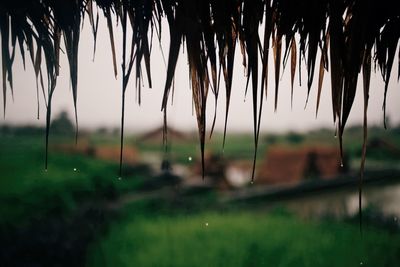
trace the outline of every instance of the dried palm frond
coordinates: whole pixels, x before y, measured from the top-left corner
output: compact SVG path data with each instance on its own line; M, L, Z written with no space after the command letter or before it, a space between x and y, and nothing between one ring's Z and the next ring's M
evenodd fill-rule
M383 110L386 111L386 95L400 33L400 12L394 0L136 0L2 0L0 4L0 23L2 70L3 112L5 117L8 84L12 94L13 86L12 68L17 44L25 66L25 49L29 52L36 76L42 87L47 109L47 125L51 115L51 102L59 70L60 40L64 40L70 71L70 76L77 123L76 105L78 92L78 53L80 30L86 13L92 27L95 48L99 13L94 14L95 8L103 11L110 37L112 59L115 77L117 74L117 64L113 19L120 21L123 34L122 55L122 83L121 154L123 143L124 108L125 94L133 67L140 104L143 65L150 87L152 83L150 66L152 35L154 27L160 41L162 17L167 19L170 33L170 45L162 108L165 112L173 82L180 49L186 43L188 62L202 156L204 152L206 128L206 104L210 86L215 99L215 110L219 99L219 83L222 76L225 81L226 103L224 134L225 139L231 96L234 88L232 84L236 45L240 45L248 82L252 86L255 162L263 103L263 95L267 96L269 48L272 43L275 69L275 110L277 106L281 63L284 67L291 53L291 99L293 95L293 84L297 63L301 82L301 59L306 63L308 96L312 87L316 60L320 56L316 113L319 107L324 73L329 69L331 80L333 120L337 125L341 152L344 130L354 102L359 74L363 70L365 100L368 95L371 64L375 63L385 82ZM43 62L45 63L47 76L47 94L42 77ZM132 31L132 40L127 40L128 26ZM258 33L264 23L263 34ZM46 143L50 133L46 129ZM400 51L397 59L400 66ZM214 127L215 120L214 116L211 133ZM262 67L259 72L259 59ZM373 48L377 53L371 55Z

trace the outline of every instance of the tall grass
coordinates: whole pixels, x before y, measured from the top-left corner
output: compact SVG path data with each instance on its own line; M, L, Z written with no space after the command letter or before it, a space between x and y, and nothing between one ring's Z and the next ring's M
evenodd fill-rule
M176 267L183 266L264 266L285 267L294 266L298 267L331 266L398 266L400 262L400 237L383 231L370 228L365 229L365 233L362 239L356 226L337 223L328 223L304 222L288 216L253 213L248 212L244 213L233 212L225 214L207 213L185 216L130 217L112 226L108 234L91 248L88 258L87 266L172 266Z

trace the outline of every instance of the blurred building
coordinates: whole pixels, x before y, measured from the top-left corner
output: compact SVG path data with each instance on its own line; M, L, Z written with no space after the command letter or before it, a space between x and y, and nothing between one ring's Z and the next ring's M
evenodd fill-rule
M164 130L163 126L162 126L155 129L145 133L140 137L138 139L139 142L158 142L158 143L162 141L164 136ZM167 134L168 140L177 141L186 141L191 139L184 133L173 128L169 127L167 127Z
M103 146L98 146L94 148L93 147L92 156L93 156L98 159L114 162L119 162L120 160L120 147L118 146L109 146L101 145ZM135 148L134 147L125 145L123 149L123 164L126 165L134 165L138 163L139 161L139 154Z
M341 162L339 149L337 147L321 146L290 147L284 146L274 146L268 149L265 159L261 166L258 167L257 184L284 184L297 183L303 180L310 179L332 179L347 171L348 164L346 158L343 159L343 167Z
M252 171L253 169L253 165L252 161L246 160L237 160L233 161L229 161L226 168L226 177L227 181L231 186L236 188L241 187L243 187L247 185L251 182Z
M226 176L226 161L221 155L209 152L205 153L204 162L204 177L202 177L203 173L202 165L200 159L196 160L193 165L191 172L192 173L186 182L186 184L194 186L203 185L209 186L213 188L221 190L225 190L231 188L231 184L227 181Z

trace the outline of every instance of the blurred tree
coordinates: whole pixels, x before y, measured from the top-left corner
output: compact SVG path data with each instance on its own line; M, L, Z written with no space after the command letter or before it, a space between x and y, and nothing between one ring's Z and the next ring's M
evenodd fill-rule
M274 144L275 144L279 141L279 137L275 134L270 134L265 137L265 142L266 142L271 145Z
M72 122L68 115L68 113L64 110L59 113L54 119L51 124L51 130L52 134L59 135L69 135L74 133L74 127Z
M286 137L287 142L291 144L299 144L303 142L304 138L304 136L298 133L294 132L291 132L287 134Z
M96 130L96 134L101 135L101 136L108 135L109 133L109 129L105 127L101 127Z

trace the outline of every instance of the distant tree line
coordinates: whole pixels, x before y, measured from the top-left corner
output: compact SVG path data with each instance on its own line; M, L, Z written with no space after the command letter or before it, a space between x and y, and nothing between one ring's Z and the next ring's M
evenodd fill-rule
M44 126L36 125L9 125L5 124L0 126L0 133L2 136L9 135L43 135L45 128ZM51 128L52 134L60 136L72 136L74 133L74 126L66 111L61 111L54 119L51 124Z

